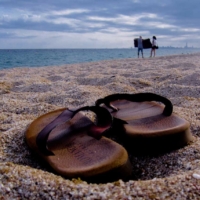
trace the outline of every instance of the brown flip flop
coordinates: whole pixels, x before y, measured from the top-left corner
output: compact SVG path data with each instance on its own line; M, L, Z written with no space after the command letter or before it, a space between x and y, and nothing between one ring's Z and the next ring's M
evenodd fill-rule
M122 137L124 141L128 146L135 154L142 154L159 153L174 149L176 149L188 144L193 141L193 137L190 131L190 126L189 122L184 119L173 113L173 106L171 102L166 98L162 96L152 93L139 93L135 94L113 94L106 97L102 99L96 100L96 106L99 106L104 103L104 107L108 109L114 118L115 122L113 126L118 130L125 133ZM160 104L164 104L164 106Z
M32 150L38 154L52 167L54 171L63 176L71 178L75 178L79 177L85 180L91 181L102 182L121 179L125 179L131 175L131 165L129 161L127 151L119 144L101 135L110 131L112 123L112 117L108 111L104 108L93 106L90 107L84 107L73 111L66 108L61 109L42 115L30 124L25 133L25 138L28 145ZM88 117L79 112L87 110L95 113L98 121L95 125Z

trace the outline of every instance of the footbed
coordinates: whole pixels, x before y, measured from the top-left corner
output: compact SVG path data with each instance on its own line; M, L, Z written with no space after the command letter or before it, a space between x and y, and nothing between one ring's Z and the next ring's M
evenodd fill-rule
M123 133L124 133L122 137L124 140L135 153L143 152L147 153L151 151L154 152L154 151L158 152L164 150L169 150L181 147L188 144L194 140L194 139L190 131L190 126L189 122L184 119L173 113L169 116L162 115L164 106L159 103L155 102L140 102L142 103L127 101L129 100L117 100L110 103L119 109L118 111L113 111L105 106L111 113L114 117L123 120L128 123L123 125Z
M61 175L68 177L77 177L88 178L97 176L98 177L106 173L109 180L109 172L113 179L117 179L120 178L124 179L131 175L131 168L127 152L122 146L115 142L105 137L102 137L98 140L93 137L88 135L88 131L91 131L95 126L88 118L79 113L72 120L57 127L51 132L47 141L48 149L54 153L54 156L46 156L42 155L38 148L36 144L36 138L38 134L45 126L56 118L65 109L61 109L46 114L38 118L31 123L27 129L25 135L26 140L29 147L36 152L49 163L49 164L55 171ZM66 132L71 132L70 134L66 134Z

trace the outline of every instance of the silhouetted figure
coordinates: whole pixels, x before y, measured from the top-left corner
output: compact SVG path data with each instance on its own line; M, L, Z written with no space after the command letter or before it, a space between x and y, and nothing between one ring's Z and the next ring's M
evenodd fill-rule
M142 36L140 36L138 40L138 57L139 59L139 54L141 50L142 57L143 59L143 49Z
M156 47L157 49L156 42L156 38L154 35L152 38L152 47L150 56L151 58L153 54L153 57L155 57Z

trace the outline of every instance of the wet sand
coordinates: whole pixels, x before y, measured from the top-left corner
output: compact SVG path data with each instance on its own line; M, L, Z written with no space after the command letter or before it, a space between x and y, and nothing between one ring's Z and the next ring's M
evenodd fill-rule
M0 199L117 199L200 199L200 80L200 54L188 54L184 55L164 56L155 58L135 59L124 59L112 61L105 61L59 66L32 68L16 68L4 70L0 70L0 186ZM103 184L93 184L77 179L69 180L54 173L51 169L29 150L24 140L24 132L27 126L37 117L45 113L64 107L75 108L94 104L97 99L114 93L137 93L139 92L153 92L164 96L170 99L174 106L174 112L189 121L191 125L191 132L195 138L194 142L183 148L157 156L130 156L133 167L133 175L130 181L124 182L121 180L114 182Z

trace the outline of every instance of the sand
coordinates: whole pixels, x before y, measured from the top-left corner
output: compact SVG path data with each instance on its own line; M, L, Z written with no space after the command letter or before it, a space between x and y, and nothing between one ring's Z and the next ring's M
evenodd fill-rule
M200 54L189 54L140 59L126 59L85 63L60 66L29 68L29 67L0 70L0 182L0 195L1 199L117 199L200 199L200 95ZM26 128L36 117L53 110L64 107L74 108L89 105L93 105L97 99L113 93L137 93L140 92L153 92L164 96L170 99L174 106L174 112L190 122L192 134L195 138L194 142L185 147L156 157L150 156L137 157L135 156L130 156L133 167L133 176L130 181L124 182L120 180L115 182L102 184L89 183L77 179L69 180L54 173L51 169L29 150L24 139L24 132Z

